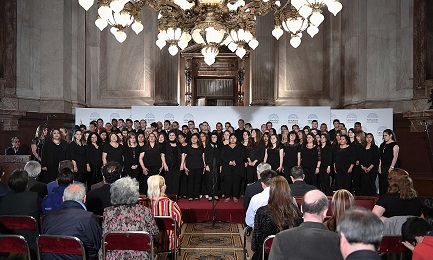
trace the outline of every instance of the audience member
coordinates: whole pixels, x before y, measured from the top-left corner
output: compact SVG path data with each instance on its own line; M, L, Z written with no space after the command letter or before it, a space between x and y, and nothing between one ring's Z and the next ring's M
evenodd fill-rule
M35 161L31 161L27 162L23 170L27 172L29 176L29 180L27 190L34 192L37 192L40 198L44 198L47 194L47 185L44 183L40 182L36 180L39 175L41 171L41 166L39 162Z
M248 226L253 227L254 227L254 220L256 213L256 212L259 208L268 204L271 179L276 176L278 176L276 172L272 170L266 170L261 173L260 178L262 180L261 185L263 189L263 191L253 196L250 202L248 209L247 209L245 221Z
M302 209L304 221L299 227L295 227L281 232L277 234L273 242L269 258L270 260L289 259L293 258L300 259L313 259L317 260L321 259L325 260L334 259L343 259L339 247L339 236L334 232L329 231L323 223L325 217L328 209L328 200L325 194L318 190L313 190L305 193L302 205Z
M244 196L244 202L243 206L245 210L247 210L250 203L251 198L255 195L263 191L262 182L260 177L261 173L267 170L271 170L271 165L266 163L261 162L257 167L257 176L258 180L255 182L251 184L249 184L246 188Z
M86 191L84 185L80 184L71 184L65 189L62 203L60 209L53 211L44 218L42 229L42 234L69 236L74 236L80 239L85 246L87 259L98 259L97 253L101 245L101 227L97 219L93 213L88 212L84 204L86 201ZM83 259L79 256L73 255L64 255L60 258L47 254L43 259Z
M102 228L104 234L110 231L147 231L156 239L159 234L159 231L150 209L137 203L139 198L139 185L137 181L127 176L116 181L111 185L110 192L111 204L114 205L104 209ZM149 253L145 251L140 251L123 250L119 251L109 251L106 255L108 259L149 259ZM100 257L102 256L102 252L100 252Z
M337 190L334 194L332 198L332 214L331 218L326 221L325 220L325 224L330 231L334 231L335 232L337 227L338 221L340 217L344 212L350 208L355 205L354 197L353 196L349 191L342 189L341 190Z
M423 208L422 212L425 220L428 221L431 226L433 226L433 197L425 197L423 203Z
M402 243L409 249L413 252L412 256L412 260L426 260L430 259L433 255L433 228L426 220L417 217L413 217L408 219L402 226Z
M304 180L305 176L303 172L303 169L299 166L294 166L290 171L290 177L293 183L289 185L293 196L304 196L306 192L317 189L317 187L312 185L307 184Z
M251 245L254 254L252 258L254 260L258 260L262 259L263 243L267 236L276 234L279 232L299 225L302 220L301 213L296 205L294 204L289 185L286 179L282 176L277 176L271 180L268 205L258 208L254 221L254 228Z
M5 155L30 155L28 148L29 147L23 146L21 146L20 139L17 137L13 137L11 140L11 142L12 146L5 149Z
M67 168L60 171L58 175L56 181L58 185L58 187L54 187L51 193L46 196L42 201L42 212L44 216L53 210L59 209L63 201L63 197L65 189L71 184L73 183L74 177L74 173L68 169Z
M58 172L62 172L65 169L69 169L72 173L73 171L73 165L72 161L68 160L62 160L64 161L60 161L58 167ZM53 190L54 187L58 187L58 184L56 180L53 181L47 184L47 189L49 195ZM75 184L80 184L80 182L74 181Z
M379 218L373 213L365 208L355 207L345 212L338 220L337 232L340 234L340 249L344 259L350 260L361 259L363 260L368 259L373 259L380 260L377 250L382 238L383 224Z
M2 176L3 178L4 172L2 167L0 164L0 196L1 196L9 192L9 189L7 185L2 182L1 181Z

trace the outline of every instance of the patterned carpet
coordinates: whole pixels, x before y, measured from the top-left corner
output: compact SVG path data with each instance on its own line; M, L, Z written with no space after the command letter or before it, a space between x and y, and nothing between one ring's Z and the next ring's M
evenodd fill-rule
M182 228L182 235L181 254L177 259L182 260L239 260L243 259L242 239L243 237L243 225L230 223L216 223L213 228L211 222L204 223L184 224ZM166 259L166 255L159 255L158 260Z

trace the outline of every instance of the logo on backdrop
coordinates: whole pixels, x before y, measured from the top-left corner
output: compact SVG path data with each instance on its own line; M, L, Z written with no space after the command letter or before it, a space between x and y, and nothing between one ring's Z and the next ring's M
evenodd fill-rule
M154 122L156 121L155 118L154 114L150 113L149 113L145 115L145 119L148 125L149 125Z
M186 113L183 119L184 124L186 124L189 122L187 121L194 120L194 116L192 114L188 113L187 115Z
M381 137L383 137L383 131L389 128L385 126L380 126L377 130L377 135Z
M174 119L174 115L170 113L168 113L164 116L164 120L170 120L168 121L172 122L176 119Z
M349 123L354 123L358 121L357 116L357 115L353 113L349 113L346 117L346 122ZM348 127L347 125L346 127Z
M378 123L379 119L378 121L379 118L377 114L375 113L371 113L367 115L367 123Z
M334 121L332 120L338 119L337 115L336 115L333 113L331 113L330 118L331 123Z
M272 124L277 123L277 124L279 123L279 119L278 115L274 114L271 114L268 119L268 121L274 123Z
M99 113L94 112L90 114L90 119L89 117L90 121L88 122L95 121L100 118L100 117Z
M368 133L368 129L364 126L362 126L362 131L365 131L363 132Z
M112 113L110 116L110 121L113 119L119 119L120 117L121 116L117 113Z
M288 117L288 124L293 124L291 125L295 124L298 124L298 116L295 114L290 114Z
M312 125L311 124L313 120L318 120L318 116L315 114L311 114L307 116L309 117L308 118L307 120L308 124Z

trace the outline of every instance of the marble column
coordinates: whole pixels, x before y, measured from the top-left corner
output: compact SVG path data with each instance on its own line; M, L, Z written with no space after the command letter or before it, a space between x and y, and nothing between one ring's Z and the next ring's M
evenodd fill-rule
M171 56L168 51L166 46L164 49L160 50L156 47L156 59L155 80L154 99L155 99L154 106L178 106L177 98L178 94L178 58L180 54L175 56Z
M272 15L267 15L258 19L256 37L259 42L259 46L255 50L251 52L250 59L250 87L252 94L252 100L251 105L256 106L275 106L275 90L276 82L275 78L276 64L276 41L271 34L271 32L274 27L274 20Z

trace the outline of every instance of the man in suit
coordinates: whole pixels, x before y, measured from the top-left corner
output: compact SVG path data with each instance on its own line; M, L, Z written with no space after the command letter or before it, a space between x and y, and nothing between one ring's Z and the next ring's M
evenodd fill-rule
M340 234L340 249L344 259L351 260L362 259L381 260L377 252L377 249L382 239L382 233L384 229L384 224L372 211L359 207L353 207L345 212L339 219L336 232Z
M291 169L290 174L291 179L293 183L289 185L292 193L292 196L304 196L306 192L317 189L317 187L312 185L307 184L304 180L305 175L303 174L303 170L300 166L296 166Z
M86 189L83 184L71 184L64 190L63 202L60 209L53 211L45 217L42 229L42 234L70 236L74 236L80 239L83 243L86 249L87 259L98 259L98 250L100 250L102 233L101 227L97 219L93 213L88 212L84 204L86 200ZM82 259L81 257L72 255L63 255L61 259ZM53 256L48 254L45 259L54 259Z
M27 189L28 191L37 192L40 198L44 198L47 194L47 185L44 183L37 181L36 179L39 175L41 171L41 166L39 162L35 161L31 161L27 162L24 168L24 171L28 172L29 180Z
M305 259L326 260L331 259L336 260L343 259L339 247L339 236L334 232L329 231L323 223L325 217L328 209L328 200L325 194L318 190L312 190L305 194L302 204L302 209L304 221L299 227L292 228L278 233L274 239L269 257L270 260L297 259Z
M18 137L13 137L11 140L11 142L12 146L5 149L5 155L30 155L28 148L24 146L22 146Z
M258 179L257 181L253 183L248 185L246 188L244 196L244 202L243 206L245 210L247 210L250 203L251 198L255 195L263 191L262 182L260 178L261 173L265 171L266 170L271 170L271 165L263 162L258 165L257 166L257 173Z
M110 192L111 184L120 178L121 174L122 168L120 164L116 162L109 162L102 167L102 172L104 185L102 187L89 191L87 195L87 209L97 215L102 216L105 208L111 206L111 202L110 198L111 194Z

